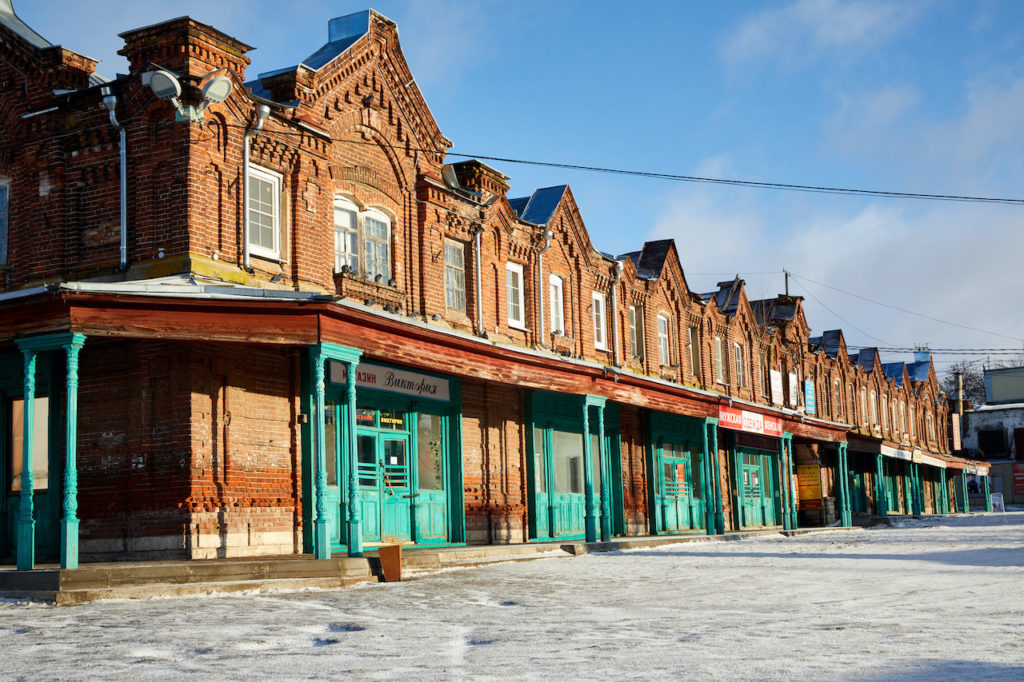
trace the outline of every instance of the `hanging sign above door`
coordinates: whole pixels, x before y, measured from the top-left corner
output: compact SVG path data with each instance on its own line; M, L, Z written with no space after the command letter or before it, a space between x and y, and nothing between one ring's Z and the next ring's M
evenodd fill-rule
M423 398L427 398L446 402L450 400L450 382L445 379L419 373L384 366L361 363L356 366L356 387L373 389ZM346 369L343 363L331 360L328 365L328 376L331 383L342 384L346 382Z

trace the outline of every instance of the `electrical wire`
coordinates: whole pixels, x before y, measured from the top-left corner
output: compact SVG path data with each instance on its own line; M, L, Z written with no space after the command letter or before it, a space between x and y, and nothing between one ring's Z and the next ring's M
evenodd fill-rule
M505 163L649 178L680 182L697 183L789 191L902 199L910 199L1010 205L1024 205L1024 199L1001 197L878 190L822 185L814 185L746 180L677 174L535 160L479 154L450 150L442 151L382 143L378 141L360 140L341 140L319 132L275 131L266 136L281 135L324 137L332 141L390 148L409 152L413 151ZM226 126L245 129L245 125L227 124Z
M1022 342L1024 344L1024 338L1016 337L945 320L932 316L916 312L853 293L803 276L797 276L790 270L789 275L795 279L801 279L847 295L856 298L878 305L933 321L967 330L991 335ZM805 290L807 286L803 285Z
M887 342L861 329L835 312L809 290L800 281L795 282L802 287L813 299L831 313L838 319L862 334L878 341L884 344L891 345Z

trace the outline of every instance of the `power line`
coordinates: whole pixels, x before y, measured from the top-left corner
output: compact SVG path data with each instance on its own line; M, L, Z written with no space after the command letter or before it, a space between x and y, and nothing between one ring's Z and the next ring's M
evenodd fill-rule
M535 160L451 151L441 152L434 150L387 144L376 141L342 140L327 136L332 141L389 148L410 152L414 151L432 154L442 153L448 156L524 165L659 179L672 181L803 192L873 197L1013 205L1024 205L1024 199L965 195L890 191L832 186L731 179L616 168ZM265 136L280 135L324 137L319 133L282 131L262 132ZM229 127L244 129L249 127L237 124L225 124Z
M803 283L796 281L812 298L845 324L849 325L854 329L862 334L885 344L889 343L859 328L851 322L842 317L830 308L822 301L815 296Z
M801 279L865 301L901 312L944 324L968 330L1000 337L1017 341L1024 342L1024 338L1021 338L981 329L958 323L949 321L896 306L885 303L826 284L811 279L801 275L799 277L790 271L790 275L795 279Z

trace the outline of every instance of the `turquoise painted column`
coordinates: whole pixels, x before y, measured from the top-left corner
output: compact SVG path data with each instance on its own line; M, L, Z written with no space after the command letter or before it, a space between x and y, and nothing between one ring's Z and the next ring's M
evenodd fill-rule
M913 476L914 506L916 515L923 515L925 510L924 507L924 501L923 484L920 464L915 462L913 465L914 478Z
M732 450L734 473L734 506L736 522L736 530L741 530L745 523L743 509L745 498L742 482L742 467L739 452L735 445L735 438Z
M604 404L597 405L598 417L598 430L599 464L601 472L601 489L600 494L601 516L601 541L607 541L611 539L611 498L609 486L613 477L609 475L605 437Z
M940 475L941 495L940 497L941 501L941 513L946 514L950 513L950 510L948 496L949 490L948 486L946 468L940 468L939 471Z
M788 463L785 437L780 440L780 452L779 467L778 467L780 479L779 483L782 497L782 524L784 530L790 530L791 479L788 475Z
M585 396L583 401L582 420L584 460L585 492L585 542L597 542L597 513L593 482L593 469L591 439L589 429L589 413L590 405Z
M992 502L991 497L990 482L990 478L988 474L983 477L986 512L992 512L993 510Z
M703 470L702 493L705 503L706 535L716 535L715 507L714 500L715 496L714 491L712 460L709 450L709 424L705 421L702 427L702 454Z
M797 503L797 495L798 491L793 488L793 484L795 469L794 455L792 439L793 435L785 432L783 436L786 442L788 458L788 473L790 484L790 528L796 530L799 526L799 522Z
M314 373L314 406L315 414L313 419L315 476L315 503L316 517L314 521L314 550L316 559L329 559L331 554L328 526L325 426L325 358L320 347L314 347L310 352Z
M848 483L847 442L839 442L837 458L838 463L839 493L841 495L840 506L840 517L841 525L845 527L852 525L852 520L850 512L850 505Z
M363 557L363 537L361 525L361 497L358 484L358 445L356 429L357 398L356 389L356 375L357 361L351 361L346 364L346 395L347 399L346 424L348 459L348 485L349 489L348 522L348 533L347 544L349 557Z
M961 488L961 493L963 505L963 513L968 514L971 512L970 505L966 469L961 470L960 478Z
M876 483L875 490L876 514L881 517L887 517L888 513L888 508L887 487L885 477L883 455L880 453L876 455Z
M35 522L33 514L34 492L33 466L34 416L36 366L37 355L35 350L23 349L24 361L23 428L21 487L19 502L18 542L17 551L17 569L22 571L34 569L35 553ZM48 453L41 453L44 457Z
M709 418L708 422L710 426L710 451L712 455L712 462L714 486L715 504L715 521L716 533L724 536L725 530L724 508L721 490L721 471L719 455L718 436L718 420L714 418Z
M63 504L63 518L61 524L61 567L67 569L76 569L79 565L79 520L77 516L78 504L77 447L77 421L79 374L79 354L85 340L84 334L74 334L70 343L64 344L66 352L66 418L65 431L66 435Z

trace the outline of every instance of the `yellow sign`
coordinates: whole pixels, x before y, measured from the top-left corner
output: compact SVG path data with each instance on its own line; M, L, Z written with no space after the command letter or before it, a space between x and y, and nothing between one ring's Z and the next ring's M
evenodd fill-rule
M819 508L821 503L822 495L821 477L819 464L797 464L798 488L798 493L801 507L812 508Z

